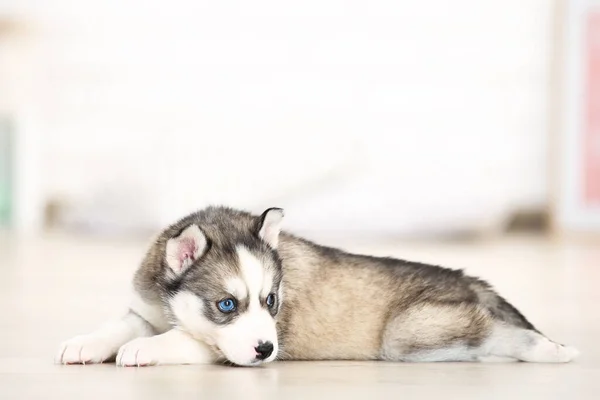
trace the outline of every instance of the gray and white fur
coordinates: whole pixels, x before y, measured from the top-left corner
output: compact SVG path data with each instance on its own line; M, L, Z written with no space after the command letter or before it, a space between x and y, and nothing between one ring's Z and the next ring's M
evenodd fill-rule
M484 361L492 359L507 359L531 362L569 362L578 354L577 350L551 341L537 330L517 309L496 293L488 283L455 270L396 259L357 255L322 246L281 231L283 210L270 208L260 216L224 207L210 207L186 217L165 229L151 245L133 279L134 293L128 314L90 334L78 336L62 344L55 361L66 364L97 363L112 360L123 366L227 362L239 365L255 365L275 360L376 360L418 362L451 361Z

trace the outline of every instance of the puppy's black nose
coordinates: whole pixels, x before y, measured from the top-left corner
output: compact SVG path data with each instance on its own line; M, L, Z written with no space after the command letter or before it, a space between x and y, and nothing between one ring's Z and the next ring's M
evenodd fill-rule
M260 360L264 360L270 356L273 352L274 348L273 343L269 341L265 342L259 341L259 345L255 347L255 350L257 354L256 359Z

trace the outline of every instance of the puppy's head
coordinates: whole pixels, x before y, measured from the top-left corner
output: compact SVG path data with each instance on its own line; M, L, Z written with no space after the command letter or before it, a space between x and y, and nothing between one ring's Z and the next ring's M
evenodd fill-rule
M217 349L229 361L238 365L254 365L275 360L278 350L276 319L282 301L281 264L276 250L283 216L283 210L272 208L247 223L231 220L225 216L210 224L190 223L174 236L167 240L164 257L165 269L170 285L168 307L175 322L183 329Z

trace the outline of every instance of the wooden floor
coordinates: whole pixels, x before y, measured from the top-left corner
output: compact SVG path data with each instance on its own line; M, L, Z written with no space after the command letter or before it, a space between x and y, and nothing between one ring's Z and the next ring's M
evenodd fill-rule
M106 241L67 237L55 237L33 240L0 235L0 325L0 399L130 399L223 398L232 399L407 398L430 399L448 398L523 399L600 399L600 246L553 243L536 238L517 238L473 244L413 243L343 246L349 250L402 257L460 268L489 280L543 332L556 341L576 346L581 352L580 358L568 365L548 365L519 363L497 364L413 364L338 362L315 363L311 362L275 363L260 368L241 368L217 366L181 366L138 368L118 368L113 365L62 366L53 364L53 356L60 342L74 335L92 330L105 320L121 313L127 301L129 278L142 254L145 244L137 241Z

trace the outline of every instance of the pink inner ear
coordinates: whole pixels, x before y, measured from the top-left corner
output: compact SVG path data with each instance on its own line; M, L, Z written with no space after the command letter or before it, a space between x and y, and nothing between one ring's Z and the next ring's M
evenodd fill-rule
M178 256L178 260L180 264L180 269L184 264L184 263L188 258L191 262L195 259L195 255L197 251L197 246L193 238L183 238L179 240Z

